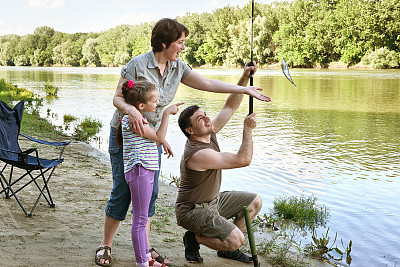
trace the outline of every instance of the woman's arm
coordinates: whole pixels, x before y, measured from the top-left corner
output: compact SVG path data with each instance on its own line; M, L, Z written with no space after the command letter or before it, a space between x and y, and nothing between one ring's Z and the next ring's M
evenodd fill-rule
M236 93L247 94L259 100L269 102L270 98L264 95L259 92L263 88L252 86L244 87L239 85L235 85L220 81L207 78L192 70L182 81L182 83L190 87L200 90L219 93Z

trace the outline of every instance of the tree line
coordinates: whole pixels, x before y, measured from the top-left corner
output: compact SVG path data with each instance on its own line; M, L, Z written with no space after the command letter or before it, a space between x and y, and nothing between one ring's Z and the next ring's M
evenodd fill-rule
M279 62L284 57L291 67L312 67L318 64L324 66L332 62L341 62L348 65L364 62L378 68L399 68L400 50L400 1L396 0L295 0L291 1L274 2L270 4L255 3L254 22L251 21L251 2L243 7L226 6L209 13L189 13L176 19L188 27L190 33L185 42L186 49L182 56L183 60L193 66L239 66L250 60L250 51L251 28L253 23L253 48L254 60L263 65ZM69 34L56 31L50 27L44 26L36 28L33 34L0 36L0 65L7 66L122 66L133 57L151 50L150 43L151 31L155 22L136 25L122 25L102 32L79 33Z

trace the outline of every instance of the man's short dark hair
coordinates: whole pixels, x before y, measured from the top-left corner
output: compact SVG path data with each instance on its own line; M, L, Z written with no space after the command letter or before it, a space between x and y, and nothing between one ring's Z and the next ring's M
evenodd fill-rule
M193 115L200 107L196 105L192 105L183 110L180 115L178 121L179 126L187 138L191 137L189 136L191 135L187 132L186 131L187 128L192 126L191 120L190 119Z
M151 41L151 45L154 52L159 52L163 51L163 42L167 48L172 44L170 43L177 41L182 35L183 32L186 38L189 34L189 30L184 25L180 23L175 19L163 18L157 22L153 28L152 32Z

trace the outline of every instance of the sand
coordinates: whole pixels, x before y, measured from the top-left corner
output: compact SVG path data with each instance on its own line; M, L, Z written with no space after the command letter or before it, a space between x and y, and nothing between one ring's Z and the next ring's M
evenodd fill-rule
M112 178L108 155L97 150L85 143L73 141L66 149L64 153L65 160L56 170L49 184L56 207L52 209L42 197L32 216L27 218L14 198L5 199L4 194L0 195L0 266L97 266L94 262L95 251L102 239L104 216L104 210L112 185ZM174 204L177 193L177 188L164 182L160 182L160 191L156 214L153 218L151 237L152 244L161 254L166 255L174 266L253 266L253 264L242 263L217 257L216 252L203 246L200 252L204 259L204 264L191 264L185 260L182 239L185 230L176 224L174 210ZM121 223L115 236L112 251L113 266L136 266L130 234L132 215L128 214L127 219ZM19 192L20 199L29 206L33 204L32 200L38 196L37 190L32 185ZM266 263L264 258L259 256L260 266L271 266ZM55 152L47 149L45 156Z

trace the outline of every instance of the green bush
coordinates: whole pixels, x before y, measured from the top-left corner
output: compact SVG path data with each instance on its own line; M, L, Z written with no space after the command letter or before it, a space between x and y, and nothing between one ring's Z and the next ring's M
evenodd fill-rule
M75 127L75 131L74 136L77 139L81 141L86 141L90 138L99 133L101 126L102 128L102 123L99 121L95 119L89 118L85 118L80 124Z
M395 68L399 67L399 55L394 51L389 50L389 49L385 47L376 50L368 54L362 58L362 62L366 64L369 64L372 68L377 69Z
M302 228L313 228L317 225L325 225L326 222L329 215L329 211L324 206L320 207L316 203L317 198L313 196L306 197L302 195L300 196L283 196L274 199L274 212L281 214L283 219L287 219L293 221L294 223Z
M346 64L354 64L359 62L360 60L360 54L362 54L362 48L359 46L355 44L349 44L343 49L341 57L341 61Z
M36 100L33 93L30 91L24 88L20 88L16 85L10 84L12 83L6 83L4 79L0 79L0 99L8 104L12 101L17 101L24 100L30 102L34 100Z
M46 93L47 96L57 96L57 95L59 88L59 87L52 85L48 80L44 86L44 89L43 89Z
M78 118L73 116L73 115L68 114L64 114L63 118L64 122L64 123L68 123L76 120Z

